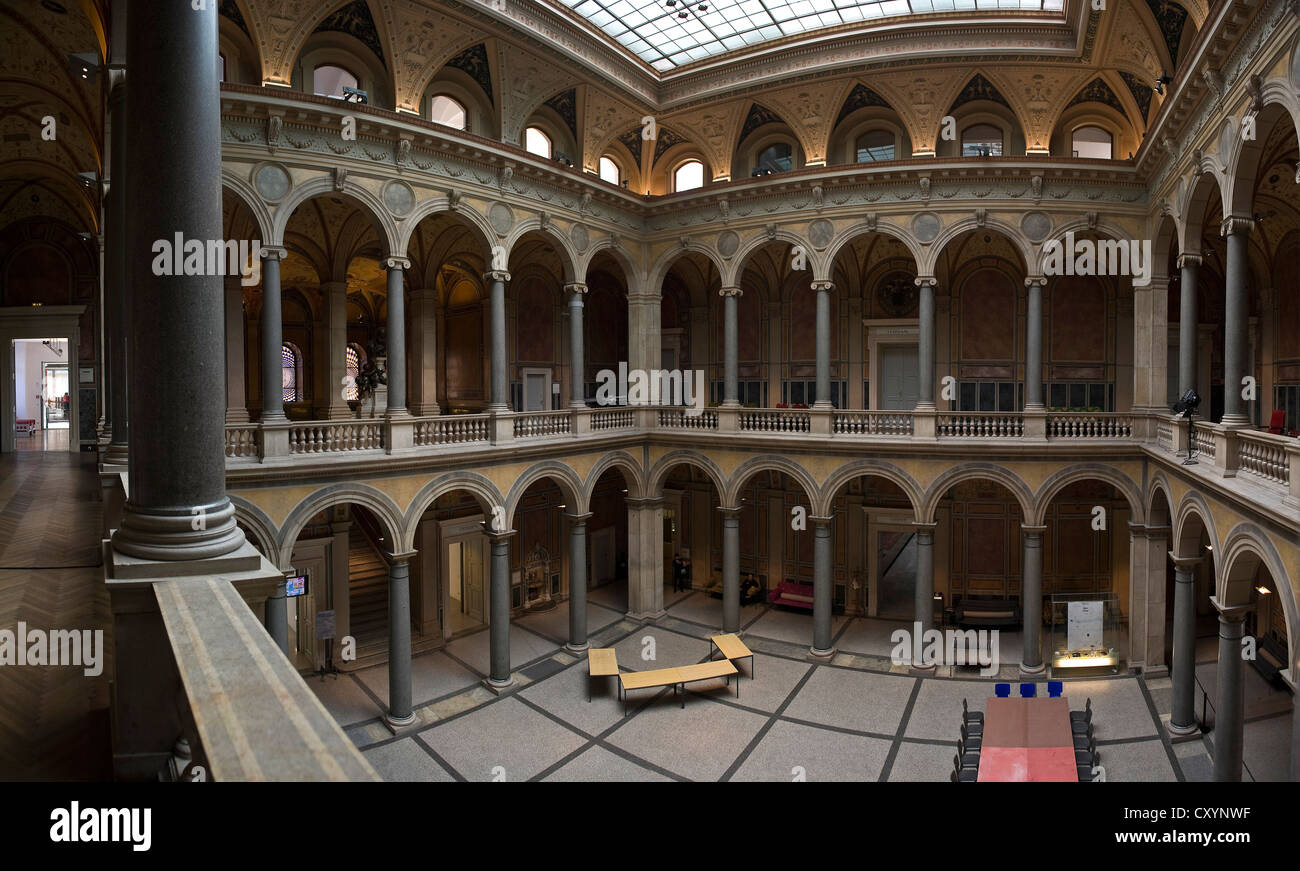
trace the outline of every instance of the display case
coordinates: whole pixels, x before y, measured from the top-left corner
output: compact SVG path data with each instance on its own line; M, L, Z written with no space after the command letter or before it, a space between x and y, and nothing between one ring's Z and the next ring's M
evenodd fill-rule
M1117 674L1122 660L1122 615L1118 596L1113 593L1053 594L1050 604L1050 663L1054 676L1067 676L1074 673L1087 674L1105 671Z

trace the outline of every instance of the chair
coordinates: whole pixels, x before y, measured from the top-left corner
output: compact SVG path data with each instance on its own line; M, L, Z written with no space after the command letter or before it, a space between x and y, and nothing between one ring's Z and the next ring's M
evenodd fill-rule
M1089 696L1086 701L1085 711L1070 711L1070 718L1072 722L1082 720L1090 723L1092 718L1091 700Z
M1075 752L1076 765L1079 766L1087 765L1089 768L1096 767L1099 761L1099 756L1094 752L1076 749Z
M968 723L975 722L981 724L984 722L984 714L981 712L969 710L966 698L963 698L963 720Z
M1063 681L1048 681L1048 693L1050 698L1058 698L1062 696L1063 690Z
M999 698L1008 698L1010 695L1011 687L1009 683L999 683L995 685L995 695Z
M1084 734L1073 734L1073 745L1076 750L1086 750L1095 752L1095 742L1091 736Z
M979 760L979 753L968 752L954 756L954 768L959 771L965 768L974 769L978 770Z
M1023 698L1036 698L1036 684L1032 683L1020 683L1020 696Z
M1077 774L1079 782L1091 782L1093 778L1093 773L1090 766L1082 765L1077 765Z
M983 723L971 722L964 722L959 729L963 737L982 737L983 727Z
M1090 739L1093 737L1093 729L1090 721L1075 720L1077 721L1071 721L1071 731L1073 736L1077 737L1083 735Z
M1273 409L1267 429L1267 433L1282 435L1284 434L1285 416L1285 411L1280 409Z
M970 737L964 736L957 741L958 745L959 753L963 755L968 752L978 753L982 748L982 738L978 736Z
M960 782L977 782L978 772L972 769L955 770L950 773L950 780L955 783Z

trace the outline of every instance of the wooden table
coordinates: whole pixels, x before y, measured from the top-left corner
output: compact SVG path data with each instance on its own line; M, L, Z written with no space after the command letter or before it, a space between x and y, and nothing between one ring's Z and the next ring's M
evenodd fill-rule
M711 636L710 658L712 655L712 651L715 646L727 660L734 660L748 658L751 664L751 679L754 679L754 654L740 639L735 633L729 633L723 635Z
M681 692L681 707L684 708L684 687L686 683L726 676L729 685L729 676L738 673L736 667L728 659L691 665L619 674L620 695L624 703L624 714L627 715L626 696L628 690L671 686L675 693ZM739 694L739 679L737 685L737 698Z
M1051 782L1077 782L1078 778L1069 715L1068 699L1062 697L1038 699L1014 698L991 698L987 700L978 777L978 781Z
M601 648L588 650L589 674L589 704L592 698L590 678L605 676L617 676L619 672L615 650L611 648Z

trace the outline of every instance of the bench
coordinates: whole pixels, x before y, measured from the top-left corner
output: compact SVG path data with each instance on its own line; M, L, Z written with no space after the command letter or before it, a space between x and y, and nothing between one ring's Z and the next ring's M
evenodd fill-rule
M619 675L620 698L624 706L624 715L627 716L627 692L636 689L672 687L675 693L682 693L681 705L684 709L684 688L686 683L722 677L726 677L729 685L730 675L738 673L735 665L728 660L715 661L686 666L625 673ZM739 694L739 679L737 685L737 698Z
M619 675L619 670L615 650L611 648L601 648L588 650L589 678ZM592 700L591 683L589 679L589 704Z
M1019 606L1015 601L1007 599L963 599L955 607L954 622L961 626L990 627L1019 625L1021 621L1021 614Z
M712 652L715 647L722 653L726 660L735 661L733 660L749 658L751 666L751 681L754 677L754 653L733 633L711 636L710 659L712 660Z
M812 584L802 584L787 580L782 582L768 594L768 604L811 610L814 608L814 592Z

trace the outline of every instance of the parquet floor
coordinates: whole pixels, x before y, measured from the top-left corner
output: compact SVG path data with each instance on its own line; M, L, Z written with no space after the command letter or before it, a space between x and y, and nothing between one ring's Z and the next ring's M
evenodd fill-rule
M99 543L101 518L94 453L22 452L0 455L0 629L15 631L20 620L30 629L104 630L103 669L97 677L88 677L76 666L0 665L0 780L101 780L110 777L108 693L112 646L110 605L103 584Z

